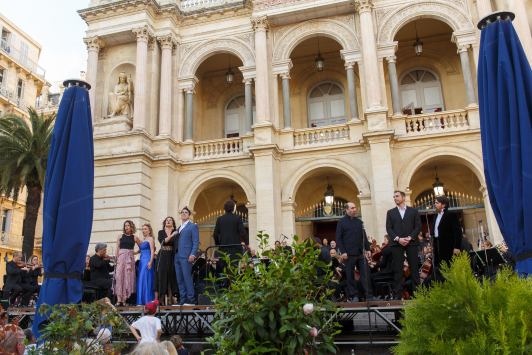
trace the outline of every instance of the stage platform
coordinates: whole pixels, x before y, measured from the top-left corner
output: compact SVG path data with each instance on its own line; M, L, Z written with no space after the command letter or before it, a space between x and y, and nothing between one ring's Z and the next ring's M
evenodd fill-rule
M370 330L373 343L391 345L397 344L397 335L401 332L398 320L401 316L401 311L407 301L380 301L370 302L369 315L366 302L350 303L345 302L334 304L340 309L335 321L342 325L342 332L335 339L336 344L369 344ZM215 320L216 309L214 305L197 305L195 306L160 306L157 315L161 320L163 331L163 338L178 334L189 342L203 342L205 338L213 334L212 324ZM8 308L8 314L10 319L18 315L20 325L24 328L32 326L35 308ZM133 307L118 307L120 314L127 323L131 324L144 315L144 307L140 306ZM134 343L135 341L131 334L127 333L123 340ZM371 329L369 325L369 317L371 317Z

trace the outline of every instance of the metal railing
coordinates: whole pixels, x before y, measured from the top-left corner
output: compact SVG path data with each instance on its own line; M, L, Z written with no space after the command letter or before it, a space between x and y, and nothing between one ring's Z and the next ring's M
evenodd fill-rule
M330 205L326 204L323 200L322 202L315 203L304 209L297 215L295 221L304 221L326 219L338 219L342 218L345 214L345 202L335 201ZM356 214L355 217L361 217L361 214Z
M196 224L197 224L199 228L210 228L215 227L218 216L219 217L227 213L223 210L218 210L198 219L197 218ZM246 226L249 222L249 218L247 213L236 211L235 214L242 217L243 223Z
M349 127L346 125L336 125L334 126L330 126L307 128L294 131L294 148L303 148L341 143L350 141L349 132Z
M2 86L0 84L0 95L4 96L5 97L10 101L14 101L17 107L26 112L29 106L25 101L23 98L18 97L16 92L7 88L8 87Z
M20 249L22 248L23 236L14 235L7 232L0 232L0 245L9 247L11 248Z
M208 159L243 155L244 153L243 140L240 138L227 138L229 139L212 140L210 141L198 142L194 144L194 159Z
M484 206L484 202L482 198L470 195L465 193L448 191L444 193L450 201L449 209L460 209L483 208ZM435 209L434 204L436 197L433 193L428 195L420 198L413 202L411 206L421 211L434 211Z
M5 41L1 39L0 46L0 50L4 53L11 58L15 60L28 70L30 72L44 79L45 75L45 70L36 63L30 59L28 57L13 46Z
M408 136L413 135L423 135L441 133L455 131L465 130L470 128L467 111L463 109L461 110L456 110L430 113L421 115L409 116L405 118L405 132Z

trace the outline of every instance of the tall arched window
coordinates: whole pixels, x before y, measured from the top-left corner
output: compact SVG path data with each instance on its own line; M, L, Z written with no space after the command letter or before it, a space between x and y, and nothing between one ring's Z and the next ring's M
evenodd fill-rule
M314 87L309 91L308 104L309 127L317 127L331 125L341 124L346 122L346 115L345 96L343 88L339 84L332 82L322 82Z
M230 100L226 106L225 111L225 138L238 137L243 135L246 133L245 118L245 95L240 95ZM255 100L253 98L253 125L256 120L255 104Z
M403 75L400 81L401 101L403 114L410 115L421 114L426 113L439 112L444 110L444 106L441 88L441 83L436 73L424 68L419 68L411 71Z

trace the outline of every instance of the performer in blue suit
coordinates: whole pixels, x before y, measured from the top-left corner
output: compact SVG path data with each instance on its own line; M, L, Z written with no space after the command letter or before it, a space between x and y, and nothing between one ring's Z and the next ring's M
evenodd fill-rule
M173 238L177 238L177 241L174 241L176 255L174 263L175 267L180 296L180 305L195 305L194 289L192 273L192 266L194 262L199 244L199 231L198 226L190 221L190 210L186 207L184 207L181 212L181 224L178 229L178 234Z

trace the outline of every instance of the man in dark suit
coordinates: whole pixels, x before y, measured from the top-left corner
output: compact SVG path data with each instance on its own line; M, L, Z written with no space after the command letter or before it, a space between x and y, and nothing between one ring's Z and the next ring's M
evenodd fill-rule
M103 242L96 243L95 250L96 254L91 257L89 261L90 275L90 284L91 284L103 290L107 298L111 299L112 295L112 279L110 273L115 269L112 265L112 260L106 256L107 244Z
M362 221L355 217L356 213L356 206L353 202L348 202L345 207L346 215L338 221L336 232L336 241L339 248L343 253L342 256L346 270L347 281L348 285L348 292L351 298L351 302L359 302L358 292L355 280L355 267L359 270L360 280L363 288L366 288L366 271L369 275L369 267L367 264L367 258L371 257L370 244L366 237ZM367 291L369 301L379 301L373 295L369 287Z
M176 276L179 289L180 297L179 305L195 305L194 285L193 281L192 268L197 252L199 245L199 230L197 225L190 221L191 211L185 206L181 212L181 223L178 229L178 234L173 237L178 239L174 240L175 256L174 265L176 272Z
M387 212L386 225L386 230L392 241L390 246L393 254L394 276L394 287L395 291L394 300L401 300L403 293L403 281L404 258L405 251L409 267L414 291L420 283L419 272L419 259L418 254L419 240L418 236L421 230L421 220L417 209L405 205L405 193L401 191L394 191L394 198L396 207Z
M6 263L6 272L7 276L3 291L7 293L12 291L10 298L11 305L15 301L19 294L25 291L21 304L22 307L27 307L30 299L32 295L35 291L35 287L28 284L25 279L23 275L30 270L26 267L21 268L17 266L17 262L21 262L22 256L22 252L16 251L13 255L12 261Z
M384 238L385 238L385 244L382 249L382 257L380 261L373 267L380 271L371 274L370 278L371 280L371 284L376 293L382 295L375 287L378 281L388 279L394 277L393 258L392 248L390 246L392 239L387 233Z
M243 224L242 217L233 213L235 209L235 204L233 200L227 200L224 205L225 214L217 218L213 236L216 245L220 245L241 244L242 241L247 246L249 243L247 234ZM233 247L220 247L219 251L223 252L229 255L231 261L238 259L238 254L242 255L245 251L242 247L238 246ZM220 259L218 267L223 270L226 265L224 261Z
M440 267L442 262L450 262L454 254L459 254L462 242L462 230L459 218L457 214L449 211L450 200L445 196L436 197L435 205L435 209L437 213L434 218L434 222L433 229L435 237L434 242L434 249L435 265Z

